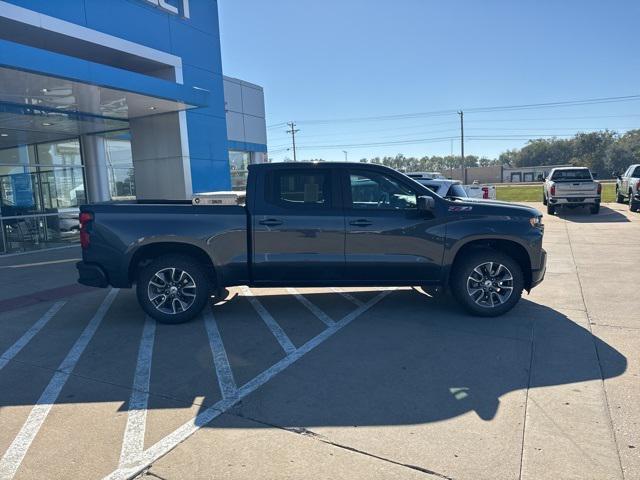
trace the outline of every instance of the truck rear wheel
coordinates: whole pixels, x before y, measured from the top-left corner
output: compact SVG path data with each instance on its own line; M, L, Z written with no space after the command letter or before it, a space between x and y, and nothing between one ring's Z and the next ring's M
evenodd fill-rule
M191 257L182 255L165 255L154 260L140 271L137 280L136 291L138 300L141 306L146 313L160 323L171 324L185 323L198 316L206 305L210 295L211 287L209 278L205 270Z
M512 309L520 299L524 285L524 278L522 270L517 262L509 256L498 251L486 248L474 250L456 263L453 270L451 280L451 291L460 304L472 314L485 317L493 317L501 315Z
M620 204L623 204L624 202L624 197L619 191L618 187L616 187L616 202Z
M629 196L629 208L631 212L637 212L640 208L640 202L635 201L633 193L630 189Z
M547 207L547 211L548 215L554 215L556 211L556 207L550 204L548 204Z
M590 207L590 213L593 214L598 214L600 210L600 203L597 203Z

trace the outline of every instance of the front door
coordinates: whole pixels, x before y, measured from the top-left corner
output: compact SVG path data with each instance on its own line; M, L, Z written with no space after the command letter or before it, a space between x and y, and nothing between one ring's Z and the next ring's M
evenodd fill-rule
M257 207L253 214L253 278L256 283L318 284L342 279L344 272L344 250L345 232L344 219L339 190L336 186L335 173L329 168L283 168L274 169L266 174L263 195L256 202Z
M368 170L351 169L342 180L346 187L345 212L346 224L346 239L345 250L347 279L363 283L378 283L419 285L440 281L444 246L444 235L443 226L433 213L417 211L417 191L401 178Z

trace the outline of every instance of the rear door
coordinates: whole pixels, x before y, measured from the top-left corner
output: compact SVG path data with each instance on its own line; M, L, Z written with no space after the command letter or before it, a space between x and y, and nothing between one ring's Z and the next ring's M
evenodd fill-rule
M360 283L425 284L438 281L441 275L441 266L444 247L444 227L433 213L417 211L417 191L407 182L403 182L401 178L389 174L363 169L343 169L343 181L345 201L346 235L345 253L346 257L346 279Z
M345 224L336 174L331 168L301 167L282 167L267 171L263 182L256 190L256 199L252 218L253 240L253 278L256 283L319 283L341 279L344 273L344 256Z

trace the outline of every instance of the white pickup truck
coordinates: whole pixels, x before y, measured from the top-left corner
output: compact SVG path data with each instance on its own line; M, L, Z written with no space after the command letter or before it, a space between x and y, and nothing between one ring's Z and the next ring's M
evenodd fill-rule
M635 164L630 166L624 174L617 177L616 188L616 199L618 203L624 203L628 200L630 210L634 212L640 210L640 164Z
M573 208L585 206L589 206L592 214L598 214L600 209L602 185L594 180L589 168L579 167L561 167L552 169L545 181L543 188L543 204L547 206L547 211L549 215L553 215L558 207L564 207Z

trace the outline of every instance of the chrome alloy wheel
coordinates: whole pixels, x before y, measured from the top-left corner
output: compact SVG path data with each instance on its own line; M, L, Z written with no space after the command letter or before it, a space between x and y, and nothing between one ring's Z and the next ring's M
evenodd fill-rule
M478 305L485 308L493 308L501 305L508 301L513 292L513 287L514 283L512 274L507 267L499 263L491 262L486 262L475 267L472 272L467 281L467 293L474 301Z
M194 303L196 296L196 284L192 277L185 271L175 268L165 268L155 273L149 281L148 286L148 298L152 305L159 311L165 314L173 315L187 311Z

